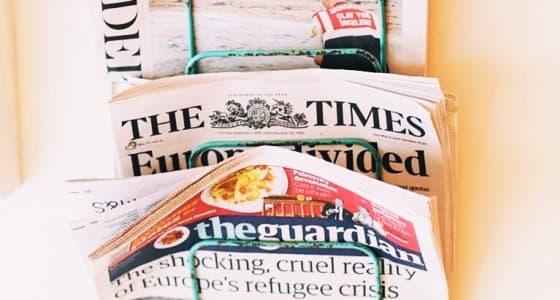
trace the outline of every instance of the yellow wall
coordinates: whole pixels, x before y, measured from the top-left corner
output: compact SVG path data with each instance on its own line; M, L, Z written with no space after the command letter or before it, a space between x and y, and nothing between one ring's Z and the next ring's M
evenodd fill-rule
M450 284L453 299L558 299L556 271L559 267L560 241L560 196L554 194L560 186L560 104L559 90L560 86L560 1L478 0L430 0L429 51L429 75L439 77L445 90L459 96L459 200L456 206L457 227L457 265Z

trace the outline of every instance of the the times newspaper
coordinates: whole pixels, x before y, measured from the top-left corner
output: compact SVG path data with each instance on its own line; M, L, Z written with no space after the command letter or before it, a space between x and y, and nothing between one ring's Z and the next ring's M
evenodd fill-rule
M154 206L150 211L90 255L100 297L104 299L193 299L192 280L188 267L188 251L197 241L211 239L325 242L351 242L366 245L374 251L378 261L349 250L274 248L203 248L195 254L194 262L202 299L220 299L226 297L255 299L265 297L273 299L321 299L325 298L380 299L447 299L447 287L433 234L427 198L369 178L303 154L276 148L262 147L245 153L219 165L197 180L182 187ZM125 216L130 207L123 206L111 212L90 218L99 222L82 222L82 226L75 228L76 235L84 237L94 232L110 230L109 220ZM156 202L165 196L155 193L134 204ZM377 272L382 276L379 282L374 279Z
M191 36L187 29L187 11L184 0L94 0L94 19L99 29L99 43L106 59L107 70L113 82L127 81L131 77L140 77L150 79L182 74L188 61ZM192 0L194 26L193 45L197 52L203 51L256 49L275 50L322 48L321 39L312 37L312 15L324 8L319 0L235 0L229 1L207 0ZM428 0L385 0L385 16L387 60L391 72L410 75L425 75L426 64ZM312 57L300 56L280 57L263 57L212 59L201 61L199 71L208 72L316 68ZM355 6L377 13L380 0L350 1Z
M372 153L357 145L301 145L289 146L294 150L316 156L372 177L382 176L385 181L410 189L437 195L443 199L442 154L437 130L432 119L432 112L425 107L427 102L435 108L443 98L438 86L431 86L433 98L418 99L421 95L397 80L418 80L423 84L427 79L396 76L387 79L382 73L379 81L367 73L346 71L320 70L288 71L208 74L165 79L134 88L113 98L110 104L110 111L115 143L119 175L127 177L185 169L189 161L197 165L210 165L241 152L235 145L210 147L194 157L193 150L206 143L220 141L296 141L353 138L366 141L376 150ZM392 86L393 91L382 88ZM382 80L391 80L388 84Z

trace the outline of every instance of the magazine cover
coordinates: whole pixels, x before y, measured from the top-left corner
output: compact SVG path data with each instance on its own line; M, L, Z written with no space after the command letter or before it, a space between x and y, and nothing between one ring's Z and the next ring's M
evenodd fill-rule
M189 58L199 53L209 51L250 50L280 50L338 48L355 48L366 49L379 59L381 43L385 39L386 59L390 72L411 75L424 75L426 66L427 20L427 0L385 0L384 17L380 15L379 0L356 1L282 0L227 0L160 0L96 0L95 21L99 24L100 44L105 53L108 73L114 82L122 82L133 76L151 79L183 74ZM218 59L210 58L200 62L198 72L267 70L303 68L316 68L322 65L314 55L282 56L235 57ZM383 24L385 29L384 39L380 30ZM350 66L345 60L343 68ZM322 67L329 67L328 60ZM188 26L191 19L193 26ZM360 41L353 41L354 37Z
M433 238L427 198L366 177L311 157L283 149L264 147L249 151L218 166L196 182L179 189L91 254L97 287L102 299L192 299L192 289L196 284L203 299L220 299L227 296L233 297L285 299L289 297L300 299L350 298L355 299L448 299L444 274ZM374 260L352 249L328 249L283 247L201 248L192 259L197 279L194 283L188 269L188 252L197 242L212 239L243 240L249 241L347 242L368 246L378 258ZM379 272L381 280L374 279Z

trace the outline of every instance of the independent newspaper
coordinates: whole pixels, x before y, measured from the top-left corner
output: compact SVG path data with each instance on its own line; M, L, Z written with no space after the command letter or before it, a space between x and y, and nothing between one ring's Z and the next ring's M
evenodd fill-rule
M94 22L97 26L99 50L104 54L108 75L113 82L127 82L133 78L154 79L183 74L190 56L205 51L219 51L261 49L270 50L299 49L314 49L323 47L321 41L311 37L313 14L323 8L319 0L244 0L224 1L204 0L188 1L166 0L96 0L91 2ZM428 0L386 0L385 16L387 60L391 72L410 75L425 75L426 69ZM275 57L265 57L213 59L202 60L199 65L200 72L246 71L309 68L316 68L312 57L303 56ZM380 0L365 1L348 1L361 8L377 13ZM192 6L193 27L188 32L188 12L185 2Z

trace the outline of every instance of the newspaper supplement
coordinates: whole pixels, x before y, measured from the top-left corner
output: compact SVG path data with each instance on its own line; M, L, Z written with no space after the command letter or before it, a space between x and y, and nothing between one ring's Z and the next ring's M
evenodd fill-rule
M187 266L187 253L192 245L200 240L217 239L320 242L325 241L355 242L370 247L379 258L377 265L369 258L352 251L284 248L274 249L261 248L239 249L203 249L196 254L194 261L202 297L206 299L220 299L225 296L256 298L265 296L275 299L317 299L330 298L373 299L380 293L384 299L447 299L447 290L443 270L438 258L432 234L427 198L368 178L314 158L282 149L263 148L247 152L213 170L196 183L179 190L165 200L147 216L143 217L105 244L91 255L101 299L134 299L156 297L167 299L191 299L192 285ZM381 274L380 286L375 281L376 271Z
M238 147L211 147L203 151L194 160L192 151L201 144L219 141L271 141L355 138L365 141L378 152L378 158L363 146L343 144L326 146L312 145L289 145L292 150L318 157L372 177L382 177L384 181L427 195L434 195L445 200L440 142L429 111L413 97L329 76L315 76L315 74L331 75L330 70L311 70L307 71L284 71L272 76L272 72L259 73L213 74L177 77L170 82L134 88L114 98L110 106L120 176L135 176L187 168L187 161L195 160L197 165L211 165L244 151Z
M96 213L87 217L77 218L69 222L69 226L82 254L86 257L101 244L134 222L141 216L148 214L150 209L168 196L172 192L189 181L176 182L149 194L139 195L133 196L119 195L119 189L116 180L112 182L114 195L110 195L110 192L106 194L111 199L123 199L127 205L116 207L101 214ZM104 200L101 193L96 193L92 198L95 204ZM110 184L107 181L105 188ZM137 178L150 177L148 176L143 176ZM132 192L135 188L129 188Z
M99 44L106 60L108 74L113 82L127 82L132 76L153 79L182 74L188 61L191 45L196 52L258 49L275 50L322 48L321 36L313 34L312 16L324 8L318 0L241 0L225 1L203 0L189 1L193 6L194 27L191 34L187 29L187 12L185 1L169 0L94 0L94 19L99 29ZM391 72L410 75L424 75L426 67L427 21L427 0L385 0L385 17L387 60ZM317 68L311 56L267 56L202 60L199 65L199 72L247 71L304 68ZM353 5L377 14L379 1L347 1Z
M122 207L134 207L135 203L142 202L140 198L177 184L190 182L195 180L207 171L207 168L202 167L172 172L162 173L148 176L113 179L83 179L69 180L65 182L66 202L70 215L68 219L75 220L95 217L101 214L107 214ZM147 211L147 207L151 204L140 204L144 206L140 211Z
M68 213L68 224L82 252L86 256L103 242L146 213L168 195L179 187L194 181L207 172L209 168L194 168L191 169L145 176L127 178L109 179L72 180L65 183L66 195L66 205Z

